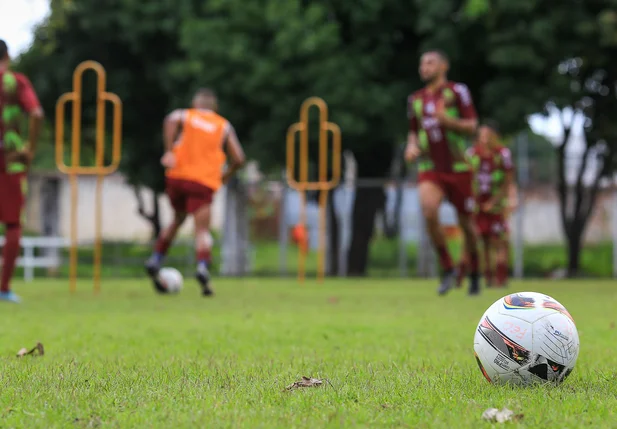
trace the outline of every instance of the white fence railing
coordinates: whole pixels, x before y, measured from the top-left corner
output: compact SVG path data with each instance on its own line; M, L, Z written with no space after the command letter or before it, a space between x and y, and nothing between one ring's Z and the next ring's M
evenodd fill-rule
M59 237L22 237L20 242L23 250L22 256L18 258L17 265L24 268L24 280L28 282L34 280L34 272L35 268L55 268L59 267L61 260L58 250L69 246L69 240ZM0 236L0 247L4 246L5 240L5 236ZM35 255L35 249L45 250L42 255Z

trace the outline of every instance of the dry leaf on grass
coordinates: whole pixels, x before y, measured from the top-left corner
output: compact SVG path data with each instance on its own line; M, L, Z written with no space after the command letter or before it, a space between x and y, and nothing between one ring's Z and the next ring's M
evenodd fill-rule
M517 421L523 418L523 414L517 414L515 415L513 411L506 408L499 410L496 408L489 408L482 413L482 419L492 422L503 423L509 421Z
M30 351L25 348L20 349L17 354L17 358L22 357L27 355L38 356L43 356L44 354L44 347L42 343L38 342L35 347L33 347Z
M311 387L317 387L323 384L323 381L319 379L315 378L311 378L303 376L302 380L294 382L294 383L286 387L286 390L293 390L298 388Z

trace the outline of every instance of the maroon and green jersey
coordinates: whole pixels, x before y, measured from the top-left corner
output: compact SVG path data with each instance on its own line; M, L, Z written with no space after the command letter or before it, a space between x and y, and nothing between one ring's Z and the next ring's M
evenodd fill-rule
M424 88L414 93L408 97L408 107L409 131L417 135L419 144L422 154L419 160L419 172L431 171L447 173L469 171L470 167L466 160L465 154L468 144L467 136L442 128L435 116L436 106L442 99L448 116L461 119L476 119L477 115L469 89L465 84L453 82L447 82L438 90L431 92Z
M507 147L501 146L488 150L484 150L476 144L467 150L467 155L470 165L472 165L474 174L474 192L477 204L476 205L480 211L483 204L489 201L502 191L505 184L506 175L513 171L513 164L511 152ZM502 213L507 204L507 192L505 192L501 201L497 201L490 213Z
M26 143L21 136L21 126L24 113L28 114L40 107L38 98L28 78L22 74L6 70L0 70L0 173L4 172L17 173L25 171L25 166L21 163L12 163L7 165L5 158L5 153L23 149Z

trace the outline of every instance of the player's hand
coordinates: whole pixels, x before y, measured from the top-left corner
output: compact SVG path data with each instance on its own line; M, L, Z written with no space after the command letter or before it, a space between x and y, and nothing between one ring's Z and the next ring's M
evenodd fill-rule
M492 200L490 200L488 201L482 205L482 209L484 212L488 212L492 211L495 205L495 202Z
M166 152L161 159L161 164L166 168L172 168L175 166L176 162L176 158L173 152Z
M446 115L445 110L445 104L443 99L438 99L435 104L435 116L438 120L442 120L444 119Z
M421 152L421 151L417 144L413 143L408 143L405 150L404 157L405 161L408 162L412 162L420 156Z
M28 169L33 159L33 153L26 149L21 149L23 150L13 151L9 152L6 156L7 162L12 163L23 163Z
M445 128L449 127L450 119L447 115L445 107L445 102L443 99L439 99L436 103L435 108L435 115L434 115L438 122L440 126L441 126Z

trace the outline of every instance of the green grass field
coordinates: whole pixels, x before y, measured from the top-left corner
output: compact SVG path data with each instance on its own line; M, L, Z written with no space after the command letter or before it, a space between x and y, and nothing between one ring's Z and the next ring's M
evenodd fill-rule
M475 363L472 344L475 327L485 309L505 292L491 290L472 300L459 290L442 299L434 295L435 282L406 280L333 280L321 285L311 280L301 287L294 280L230 279L216 281L217 298L202 299L191 279L180 296L155 296L147 282L104 281L102 295L93 297L91 282L80 282L78 294L70 296L66 281L39 281L15 286L26 302L20 306L1 304L3 316L0 427L58 428L222 428L367 427L444 428L489 427L480 418L486 407L507 407L525 417L508 427L617 428L617 357L615 344L617 315L617 285L608 281L514 283L508 291L539 291L552 295L566 306L577 322L582 349L575 371L562 386L525 388L497 387L486 382ZM284 392L285 387L305 375L330 380L320 387ZM20 347L33 347L39 340L45 345L46 356L15 358Z

